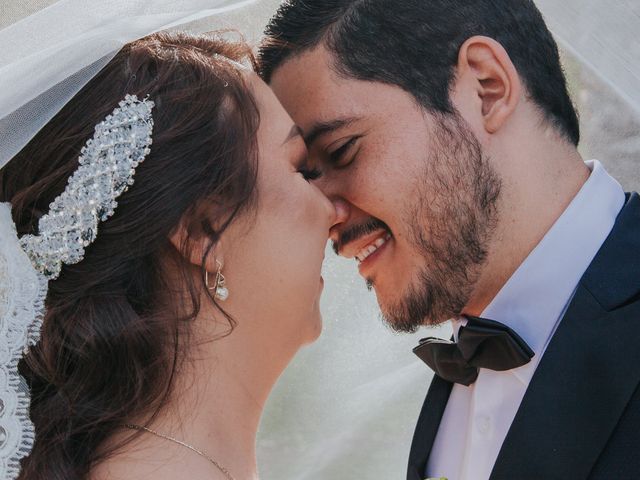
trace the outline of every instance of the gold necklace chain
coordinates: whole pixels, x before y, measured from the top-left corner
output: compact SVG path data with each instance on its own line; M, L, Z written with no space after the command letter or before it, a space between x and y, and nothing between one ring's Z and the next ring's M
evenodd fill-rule
M226 476L227 480L235 480L229 471L223 466L206 453L184 442L170 436L158 432L147 427L134 424L125 424L124 426L129 429L147 432L156 436L175 443L187 448L206 459L210 462Z

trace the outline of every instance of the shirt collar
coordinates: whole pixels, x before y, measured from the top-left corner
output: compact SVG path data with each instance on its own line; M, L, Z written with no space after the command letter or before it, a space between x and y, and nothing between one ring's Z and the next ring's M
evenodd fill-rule
M536 355L531 363L512 371L524 382L528 383L559 321L581 278L609 234L625 201L624 191L618 182L608 174L600 162L593 160L586 163L592 173L573 200L540 242L518 268L480 316L498 321L514 329L530 346ZM456 339L459 328L467 322L463 320L453 320Z

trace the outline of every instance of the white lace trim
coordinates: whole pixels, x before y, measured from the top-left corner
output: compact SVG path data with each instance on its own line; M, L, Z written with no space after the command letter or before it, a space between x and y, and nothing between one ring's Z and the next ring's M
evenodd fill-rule
M30 397L28 388L18 371L18 363L27 349L38 341L44 313L44 303L47 292L48 281L33 268L29 259L19 245L17 234L11 215L11 204L1 202L0 207L0 478L7 480L15 480L20 472L20 460L29 454L33 446L34 438L34 428L29 416Z

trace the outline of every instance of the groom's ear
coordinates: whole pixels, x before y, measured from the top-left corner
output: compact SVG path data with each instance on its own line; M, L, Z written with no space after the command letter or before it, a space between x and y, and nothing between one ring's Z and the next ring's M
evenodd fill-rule
M475 117L482 122L484 128L488 133L492 134L498 131L515 110L521 99L523 89L521 80L516 69L504 47L498 42L488 37L480 36L475 36L468 39L462 46L459 52L456 78L457 82L463 82L471 101L476 107Z

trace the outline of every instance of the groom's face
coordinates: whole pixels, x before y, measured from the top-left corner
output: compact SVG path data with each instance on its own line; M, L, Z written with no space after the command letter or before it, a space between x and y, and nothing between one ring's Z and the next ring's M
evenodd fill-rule
M463 120L455 116L434 116L426 113L408 93L393 85L355 80L338 75L331 66L331 57L322 46L291 59L278 68L272 76L271 87L297 124L302 128L308 145L311 163L325 173L317 184L332 201L346 203L350 216L331 230L334 247L339 254L357 260L361 274L375 290L383 315L394 329L413 332L419 325L440 323L460 313L469 299L486 254L486 247L495 219L495 202L500 190L499 181L482 154L480 146Z

